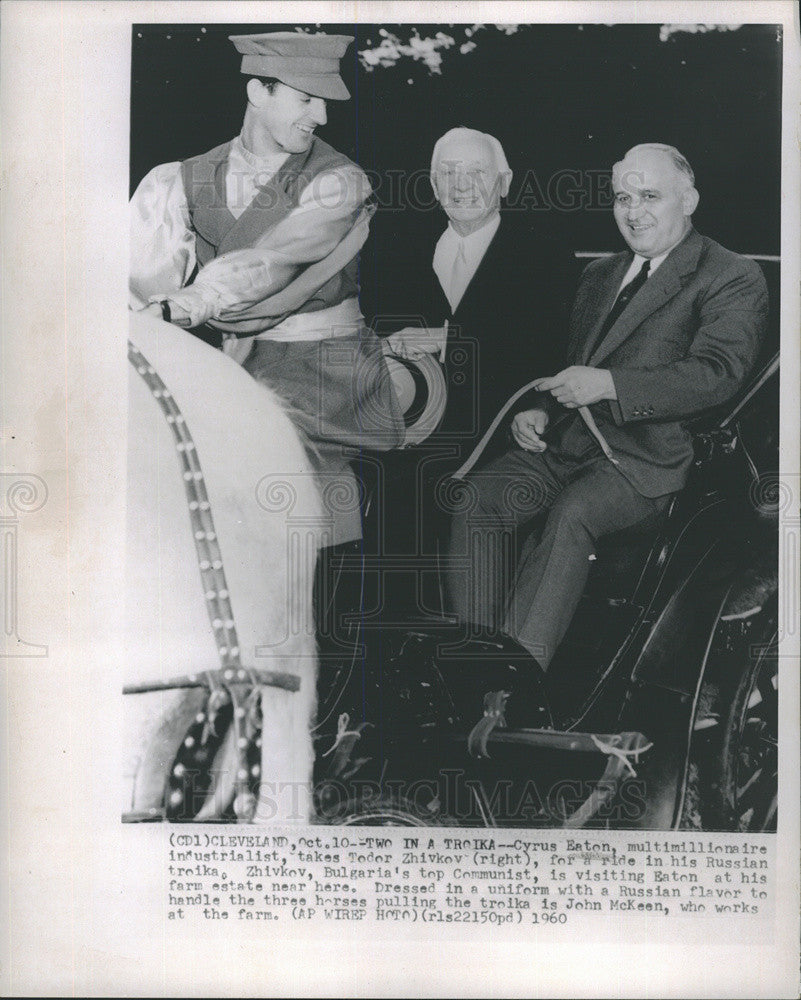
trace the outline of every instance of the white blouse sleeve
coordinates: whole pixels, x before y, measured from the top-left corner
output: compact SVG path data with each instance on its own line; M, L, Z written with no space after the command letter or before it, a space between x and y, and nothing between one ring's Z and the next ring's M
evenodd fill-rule
M148 302L160 296L166 297L184 286L195 266L195 236L189 227L189 212L178 162L159 165L149 172L141 182L133 195L130 205L130 304L133 309L143 308Z

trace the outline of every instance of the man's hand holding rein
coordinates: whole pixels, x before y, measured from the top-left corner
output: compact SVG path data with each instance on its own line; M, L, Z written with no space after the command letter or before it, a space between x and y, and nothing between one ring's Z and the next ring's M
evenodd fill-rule
M539 391L550 392L557 402L568 408L575 408L589 405L604 400L616 400L617 394L613 378L609 370L590 367L573 365L550 377L539 380L534 387Z

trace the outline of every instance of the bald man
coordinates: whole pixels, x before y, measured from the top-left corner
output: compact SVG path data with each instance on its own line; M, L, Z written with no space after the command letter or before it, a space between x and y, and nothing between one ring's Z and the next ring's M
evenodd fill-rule
M515 636L546 669L575 612L599 538L612 532L658 524L672 496L685 484L694 454L686 421L731 399L741 388L757 358L767 319L767 291L760 267L693 230L692 217L699 200L692 169L683 154L664 143L635 145L613 169L614 217L629 250L590 263L582 276L571 318L567 368L539 382L539 404L515 416L511 429L516 446L470 479L478 503L453 520L451 553L454 559L449 585L453 606L462 618ZM501 562L508 536L545 511L549 512L541 535L530 535L514 568ZM463 572L465 556L470 559L471 573Z

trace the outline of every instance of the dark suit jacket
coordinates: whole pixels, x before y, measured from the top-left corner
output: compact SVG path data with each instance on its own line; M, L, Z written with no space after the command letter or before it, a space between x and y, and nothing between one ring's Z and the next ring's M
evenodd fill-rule
M592 412L623 473L642 495L656 497L677 491L684 485L694 454L686 421L731 399L742 386L754 366L766 328L768 309L767 285L758 265L692 230L646 282L600 343L587 354L612 306L632 256L629 251L591 262L584 271L571 317L568 363L611 370L618 399L593 404ZM554 445L571 452L587 434L580 419L569 420Z
M508 398L525 383L541 375L552 374L564 367L567 341L567 324L577 276L574 257L538 229L540 222L519 212L502 212L500 225L454 314L432 267L435 246L444 229L442 213L413 221L414 229L401 233L398 227L394 242L387 234L394 220L385 221L377 236L379 243L376 286L361 297L369 323L374 312L378 333L388 333L407 325L441 327L447 319L449 328L445 364L448 398L446 413L437 433L427 441L457 445L461 458L466 458ZM369 274L363 270L363 285L369 285Z

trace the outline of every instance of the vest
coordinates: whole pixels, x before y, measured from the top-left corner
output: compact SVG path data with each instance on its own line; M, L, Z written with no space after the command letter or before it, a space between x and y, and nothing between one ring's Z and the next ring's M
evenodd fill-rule
M206 153L182 161L181 172L190 215L190 225L196 234L196 258L200 268L219 255L232 251L249 248L287 216L298 204L303 191L316 175L329 170L352 164L349 159L315 136L307 152L290 155L271 179L258 190L253 200L237 220L226 205L225 179L231 142L227 142ZM322 286L297 312L311 312L337 305L349 298L358 297L358 279L359 259L357 254L346 267ZM358 214L358 208L353 214L353 222Z

